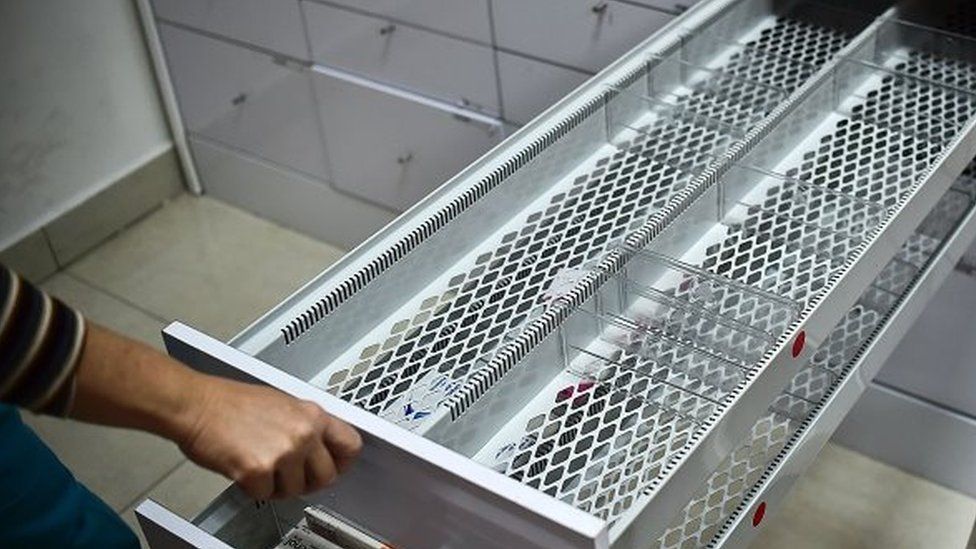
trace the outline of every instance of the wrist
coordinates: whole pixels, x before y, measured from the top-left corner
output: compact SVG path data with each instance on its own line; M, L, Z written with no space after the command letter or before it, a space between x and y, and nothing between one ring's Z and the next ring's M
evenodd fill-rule
M213 387L213 379L209 376L196 372L181 364L175 364L181 370L180 375L181 380L177 383L173 395L172 405L167 412L160 414L158 418L160 429L159 434L171 440L179 446L184 447L191 443L200 429L201 424L211 406L211 402L215 399L215 391Z

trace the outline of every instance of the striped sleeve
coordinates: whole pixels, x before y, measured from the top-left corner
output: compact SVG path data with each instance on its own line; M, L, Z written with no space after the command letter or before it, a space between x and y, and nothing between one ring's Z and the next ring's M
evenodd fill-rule
M85 338L85 319L75 310L41 291L4 266L0 264L0 402L11 404L40 413L63 416L69 411L74 395L74 373L80 358Z

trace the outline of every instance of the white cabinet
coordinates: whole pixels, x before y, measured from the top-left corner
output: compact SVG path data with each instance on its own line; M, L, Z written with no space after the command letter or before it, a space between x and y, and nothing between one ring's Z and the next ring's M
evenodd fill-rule
M498 112L498 103L492 49L488 47L376 18L362 15L338 8L309 3L306 8L310 40L314 59L317 63L350 71L370 78L435 97L480 111Z
M548 64L521 56L502 52L498 52L499 75L505 118L513 122L524 124L586 80L590 75L586 73Z
M333 0L332 3L382 16L488 44L491 40L490 26L488 16L488 0Z
M242 41L293 57L304 59L308 57L298 0L153 0L154 13L160 18Z
M323 142L317 118L308 114L316 111L309 74L274 63L272 57L174 27L160 25L160 34L165 41L167 60L185 123L189 131L278 164L324 179L328 179Z
M596 72L660 28L674 17L670 14L621 2L596 0L493 0L493 11L499 48L512 50L581 69Z
M697 0L633 0L635 3L650 7L672 12L676 13L680 13L686 10L699 1Z
M438 186L501 140L501 128L463 120L451 114L417 103L317 74L315 81L334 184L340 189L397 210L404 210Z

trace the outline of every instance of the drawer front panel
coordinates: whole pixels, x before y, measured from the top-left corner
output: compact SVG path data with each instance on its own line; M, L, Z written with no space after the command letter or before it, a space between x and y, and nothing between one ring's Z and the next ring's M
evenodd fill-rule
M697 3L698 0L632 0L636 3L650 7L677 14L682 12L688 9L692 6Z
M160 30L171 75L177 86L177 96L188 130L270 161L322 179L328 179L325 151L318 119L308 114L316 111L309 74L276 64L270 56L163 24Z
M524 124L589 78L588 74L541 62L524 57L499 51L498 58L502 97L506 119L517 123Z
M491 49L487 47L344 10L317 4L308 4L306 9L311 43L315 61L324 65L342 69L399 87L442 99L453 104L465 105L474 110L497 112L498 108L494 66Z
M336 4L424 27L487 44L491 42L490 26L488 16L488 0L331 0L331 3Z
M316 76L315 86L331 163L334 184L341 189L396 210L405 210L502 139L500 128L462 120L449 113L380 92L367 89L326 76Z
M298 0L151 0L157 17L183 24L269 49L295 58L306 59L308 55Z
M596 72L673 19L673 15L656 10L613 1L553 0L494 0L493 6L498 44L501 48L513 50L585 70Z

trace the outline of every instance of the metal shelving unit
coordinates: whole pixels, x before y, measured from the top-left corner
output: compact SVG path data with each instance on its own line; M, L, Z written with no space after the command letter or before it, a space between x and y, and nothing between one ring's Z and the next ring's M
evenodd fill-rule
M972 236L970 179L957 179L976 147L976 41L899 19L898 9L859 13L817 3L728 0L701 3L507 140L226 345L177 322L164 331L171 354L203 370L270 384L319 404L362 430L367 445L360 465L336 486L307 500L255 507L231 489L190 525L150 503L140 508L141 521L161 536L213 536L232 546L256 547L277 541L310 502L397 546L515 546L642 547L656 539L664 546L732 545L748 538L749 511L784 492L794 476L782 472L807 465L891 347L890 334L903 331Z

